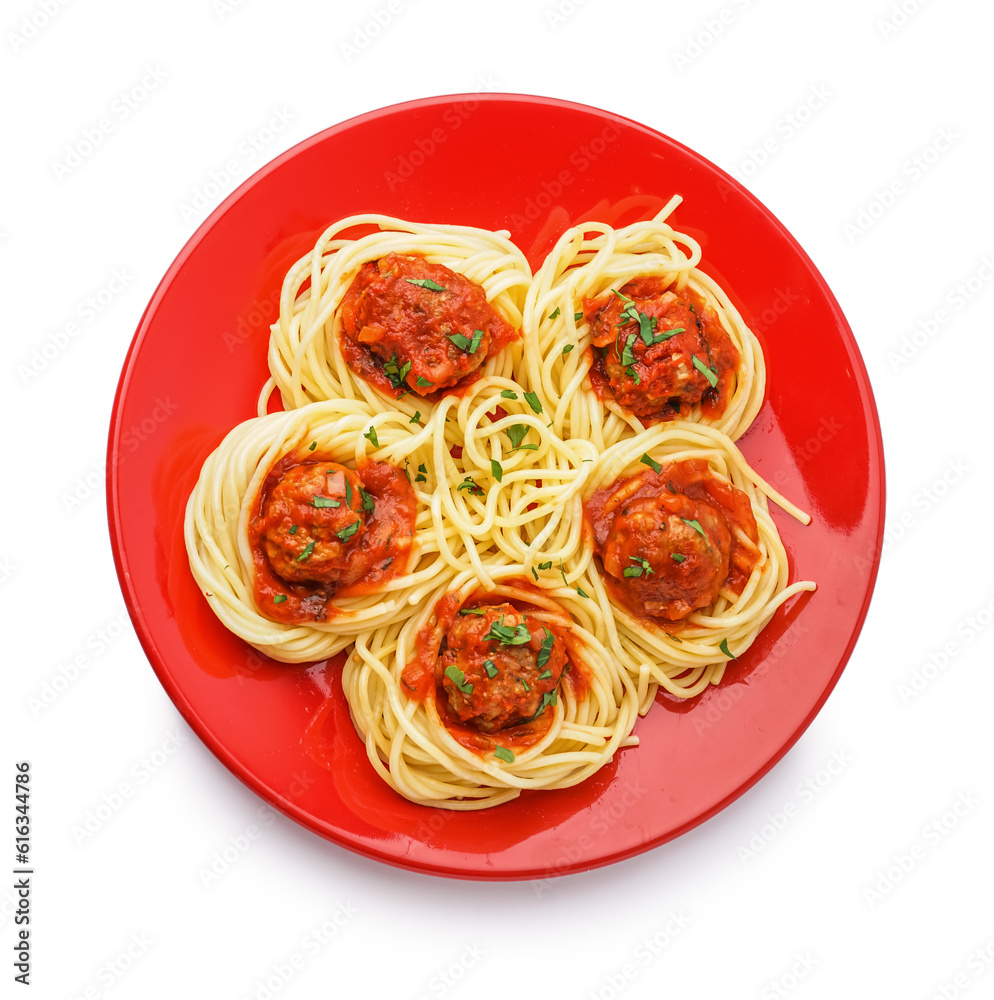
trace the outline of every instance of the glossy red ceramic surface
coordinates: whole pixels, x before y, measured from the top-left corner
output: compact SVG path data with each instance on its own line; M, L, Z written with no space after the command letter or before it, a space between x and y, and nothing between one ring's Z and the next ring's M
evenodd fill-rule
M841 310L811 261L767 210L725 174L693 152L647 127L595 109L534 97L478 95L422 100L370 113L329 129L288 151L248 180L203 223L168 271L145 311L122 372L110 430L108 492L111 537L123 592L142 645L163 686L196 733L227 767L266 800L317 834L361 854L412 869L471 879L538 878L595 867L639 853L684 833L720 810L758 780L795 743L826 699L851 654L871 597L883 525L884 475L879 425L864 365ZM209 610L188 570L182 531L184 506L205 457L235 424L254 415L257 395L267 376L266 347L284 273L332 220L369 211L414 220L508 229L536 269L563 229L586 218L621 225L653 215L675 192L685 199L670 221L702 242L706 269L722 283L764 344L769 370L767 400L740 446L756 470L814 517L809 528L775 512L792 564L792 579L815 579L820 588L783 608L722 684L688 704L661 697L635 729L641 741L586 783L572 790L526 793L510 804L482 812L454 813L411 805L376 778L349 718L334 662L290 667L264 659L224 629Z

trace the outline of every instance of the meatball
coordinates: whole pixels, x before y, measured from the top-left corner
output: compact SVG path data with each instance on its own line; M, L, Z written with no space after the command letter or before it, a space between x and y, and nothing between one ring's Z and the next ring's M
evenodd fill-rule
M392 388L424 395L453 386L484 364L495 338L500 344L513 337L514 331L488 302L483 287L446 267L420 258L391 253L382 259L364 264L343 298L340 312L344 339L351 342L352 350L345 352L351 367L363 376L369 367L362 364L363 352L376 359L377 370Z
M439 656L439 670L444 690L451 708L461 721L489 734L533 719L554 702L556 688L567 662L565 643L545 627L529 619L510 604L463 609L447 629Z
M629 282L619 294L583 302L594 346L603 349L594 356L614 400L638 418L663 419L677 417L684 408L718 397L718 380L738 364L738 354L718 320L707 311L704 304L664 289L664 281L654 277Z
M262 520L260 536L265 554L275 574L287 581L312 582L342 586L352 583L363 570L351 558L366 530L366 510L370 503L356 472L330 462L295 465L286 470L264 498L261 515Z
M694 610L713 604L728 574L730 534L723 515L709 504L672 494L659 497L640 497L628 502L614 520L601 554L604 570L617 580L648 616L676 620L684 618Z

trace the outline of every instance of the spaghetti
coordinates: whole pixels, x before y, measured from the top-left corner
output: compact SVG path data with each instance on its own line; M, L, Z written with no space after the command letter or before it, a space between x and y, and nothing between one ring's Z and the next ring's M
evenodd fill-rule
M268 358L271 376L260 394L259 413L264 413L272 390L277 387L286 410L324 399L359 399L374 407L396 407L410 416L417 410L425 411L437 398L483 375L510 377L521 361L521 311L532 274L523 253L502 234L470 227L420 224L372 214L347 217L326 229L312 250L291 267L282 286L279 320L272 326ZM405 330L390 329L406 316Z
M564 439L585 438L602 449L659 421L686 418L718 428L734 440L744 433L761 407L765 388L765 367L760 345L720 286L699 268L701 249L694 239L676 231L664 221L680 200L677 196L653 219L616 230L602 223L584 223L565 231L538 271L528 293L523 320L526 378L552 415L555 434Z
M528 789L569 787L605 765L620 748L637 744L632 728L660 690L685 700L720 682L728 662L742 655L783 602L816 585L790 581L787 556L768 507L770 499L804 524L810 519L758 478L735 444L762 405L766 373L758 343L718 284L699 270L700 247L665 223L676 197L655 219L619 229L588 222L565 233L533 279L524 256L504 235L466 227L417 225L378 215L353 216L330 227L287 275L269 349L270 378L259 400L260 415L234 428L205 463L186 510L185 536L193 574L219 620L258 650L286 663L308 662L349 649L341 677L352 718L374 770L398 793L413 802L458 810L498 806ZM279 390L286 412L264 413L273 387Z

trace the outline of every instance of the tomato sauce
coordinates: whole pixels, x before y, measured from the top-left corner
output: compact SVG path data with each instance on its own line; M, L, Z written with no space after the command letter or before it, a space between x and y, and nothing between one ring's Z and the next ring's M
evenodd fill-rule
M692 406L699 403L704 416L714 420L724 412L735 386L741 356L721 322L703 298L688 288L678 293L670 289L671 282L656 276L629 281L619 292L583 301L583 312L591 331L589 378L596 394L603 400L610 400L648 424L690 416Z
M344 295L340 308L342 326L341 351L351 370L386 394L399 398L410 392L434 402L446 394L464 392L479 376L485 362L519 337L519 333L488 303L483 287L441 264L432 263L422 258L391 253L382 259L364 264Z
M463 603L457 593L446 594L437 602L434 611L435 624L426 624L418 633L415 658L403 669L401 682L406 694L415 701L433 703L444 726L459 744L482 755L501 747L516 752L538 743L548 732L555 715L550 701L566 685L575 699L585 698L588 689L577 645L569 629L554 623L527 621L532 641L516 648L536 652L543 639L550 647L542 672L552 674L541 687L536 686L534 674L530 674L531 700L541 691L542 699L533 718L518 720L508 708L508 686L501 683L501 674L515 665L508 659L515 650L491 639L488 644L468 642L457 636L460 630L480 622L478 633L497 619L500 623L525 622L536 607L519 600L509 602L494 595L478 592ZM482 664L489 662L494 672L494 687L484 694L506 718L509 714L514 721L491 731L484 731L454 708L450 697L458 696L444 672L444 660L452 658L452 648L446 648L449 641L461 644L458 661L467 682L472 677L480 685ZM530 587L522 581L515 589Z
M349 475L348 497L344 492L343 468L327 460L290 454L274 464L261 487L249 528L249 541L253 559L255 603L262 613L272 620L290 625L325 621L341 613L331 602L333 598L375 593L386 581L407 572L411 561L417 505L416 495L404 472L390 463L367 462ZM294 537L295 551L302 545L300 553L286 558L305 567L312 556L320 563L321 546L330 546L330 568L320 570L325 579L286 579L278 574L267 551L275 538ZM341 488L335 496L329 487L317 499L308 490L289 508L272 503L278 484L292 469ZM332 528L346 522L344 541L327 541L327 530L322 535L322 523L334 517ZM358 493L352 481L362 487Z
M612 599L635 616L662 626L685 618L694 610L712 605L722 588L740 594L760 555L739 539L737 531L758 546L759 532L748 495L713 474L704 460L696 459L662 465L659 472L650 469L597 490L584 504L585 529L604 570L604 582Z

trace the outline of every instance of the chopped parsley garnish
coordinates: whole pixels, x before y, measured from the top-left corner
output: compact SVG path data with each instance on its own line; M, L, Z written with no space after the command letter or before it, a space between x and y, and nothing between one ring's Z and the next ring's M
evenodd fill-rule
M562 559L560 559L560 569L563 581L565 586L569 586L567 578L565 572Z
M503 624L505 616L503 613L498 622L492 623L490 629L483 637L484 641L493 642L498 642L505 645L522 645L531 641L531 635L527 625L523 623L516 626L507 626Z
M542 642L541 648L537 657L537 666L540 668L544 667L550 658L552 648L555 641L555 635L546 627L544 627L545 636ZM551 671L548 671L539 677L551 676Z
M538 679L548 679L552 677L552 672L548 668L538 675Z
M735 655L731 653L729 649L728 644L727 637L720 642L719 647L720 651L731 659L735 660L739 659Z
M497 460L491 459L491 472L493 477L498 483L502 482L503 469L500 463Z
M452 334L446 336L459 348L470 355L475 354L480 344L483 334L482 330L478 329L474 331L472 338L468 338L461 334Z
M551 560L546 562L540 563L538 565L539 570L547 570L551 569L553 564Z
M357 520L336 533L336 535L342 542L349 540L356 532L361 524L361 520Z
M582 319L583 315L583 311L579 311L574 313L574 322L578 322Z
M353 493L353 489L347 475L345 478L345 497L347 506L351 507Z
M529 404L534 413L539 414L543 412L542 404L535 392L524 392L524 398Z
M315 545L315 541L311 540L297 558L296 561L301 562L308 558L313 552Z
M549 314L548 319L553 320L560 315L560 307L557 306L553 312Z
M491 659L484 660L483 666L489 678L494 678L499 672Z
M287 595L279 594L274 596L273 601L274 604L279 604L285 602L287 599Z
M519 678L519 680L526 692L530 692L531 688L527 681L523 678Z
M585 598L589 599L589 595L578 586L576 589L578 595Z
M635 365L631 365L625 369L625 374L632 378L635 384L639 385L641 382L640 376L634 366Z
M493 752L495 757L507 763L513 763L515 759L514 753L510 750L502 746L496 746Z
M375 427L371 426L367 432L365 432L363 436L368 439L374 448L379 448L378 437Z
M362 500L361 507L363 511L369 512L373 512L375 507L374 503L374 499L372 495L368 493L360 486L360 492Z
M557 693L554 689L552 692L544 692L540 705L532 719L533 720L543 713L548 706L551 705L555 706L557 703Z
M486 612L484 608L463 608L459 610L458 614L462 616L472 615L479 616L483 616Z
M639 327L638 334L648 348L654 341L653 334L659 320L639 311L632 300L627 299L627 304L619 317L621 321L618 325L622 326L628 323L637 323Z
M324 497L323 496L315 495L312 499L313 506L317 508L337 508L341 506L341 501Z
M398 366L396 352L394 352L389 361L384 363L384 372L392 388L396 390L401 388L406 384L406 380L411 368L411 360L407 361L402 366Z
M628 567L623 570L623 577L629 578L647 576L655 572L646 559L635 557L628 557L630 562L634 563L635 565Z
M467 490L471 495L478 496L483 495L484 491L475 481L471 476L467 476L457 487L457 491Z
M310 451L314 451L317 445L316 439L315 441L312 441L308 447L309 452Z
M628 334L625 339L625 343L623 348L620 352L620 363L624 366L630 366L634 364L635 360L634 355L632 351L632 347L636 339L636 334Z
M420 423L420 419L421 415L420 411L416 411L414 415L408 423Z
M446 677L448 677L457 688L464 693L471 694L475 686L471 683L466 682L464 672L454 665L449 665L444 672Z
M506 429L507 433L512 445L512 450L538 450L538 445L522 445L522 441L527 434L529 429L528 425L522 424L513 424Z
M539 577L537 572L535 568L533 567L532 566L531 571L536 582L540 581L539 580Z
M562 356L564 357L568 354L573 350L575 345L571 344L567 344L562 351Z
M295 535L297 532L299 527L296 523L290 527L289 532L290 535Z
M679 564L685 561L686 557L685 555L678 553L671 553L671 558Z
M416 384L420 387L432 387L433 383L429 380L425 379L424 377L419 375L416 379Z
M519 396L513 390L505 389L500 392L501 398L517 400Z
M680 517L682 521L706 539L708 539L701 525L697 519L688 519Z
M426 467L423 463L418 466L418 473L415 478L415 482L422 483L427 482L426 475L425 475L427 471Z
M695 355L692 355L692 360L694 365L707 379L712 389L717 385L718 379L717 374L713 368L706 365Z
M438 292L445 291L444 287L439 285L431 279L415 279L405 278L406 281L417 286L430 290Z
M641 456L640 462L652 468L655 473L659 474L662 468L661 464L652 459L647 453L646 453Z

